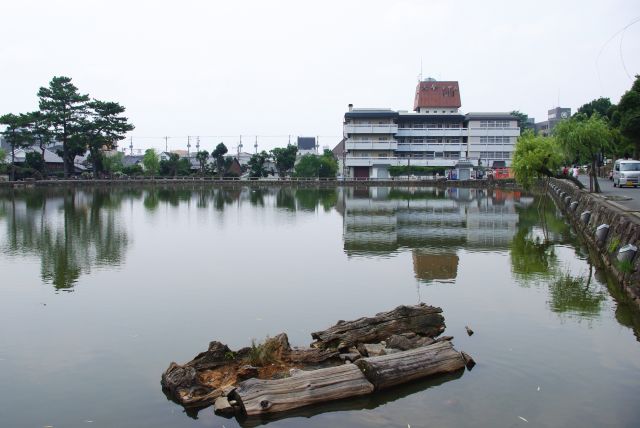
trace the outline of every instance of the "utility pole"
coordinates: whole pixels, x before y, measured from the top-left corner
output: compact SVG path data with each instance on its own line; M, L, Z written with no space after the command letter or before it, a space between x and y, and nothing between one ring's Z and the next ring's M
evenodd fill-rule
M165 141L165 152L168 152L168 137L166 136L164 137Z
M133 139L134 138L130 137L130 144L129 146L130 150L130 154L133 155Z
M187 157L191 156L190 155L190 146L191 148L190 140L190 136L187 136L187 150L188 154Z
M198 153L200 150L200 138L198 135L196 138L196 147Z
M258 152L258 138L256 135L255 139L255 143L254 146L255 150L255 154L259 153Z

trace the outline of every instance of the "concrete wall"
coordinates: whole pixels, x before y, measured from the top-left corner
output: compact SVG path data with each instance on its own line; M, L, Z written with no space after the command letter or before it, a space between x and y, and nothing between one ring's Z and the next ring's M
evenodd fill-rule
M619 281L636 304L640 306L640 254L636 254L632 261L632 270L623 271L617 259L618 251L623 245L630 244L640 247L640 217L619 208L599 195L591 194L587 191L578 189L574 184L565 180L552 179L549 192L561 209L572 223L577 231L610 271ZM604 224L609 224L609 231L604 241L597 242L595 233L598 226ZM591 211L588 222L584 222L580 216L586 211ZM573 201L578 203L572 206Z

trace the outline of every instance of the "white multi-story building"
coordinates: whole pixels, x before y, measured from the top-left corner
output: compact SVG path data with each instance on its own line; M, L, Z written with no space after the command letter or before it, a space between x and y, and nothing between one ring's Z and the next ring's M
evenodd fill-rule
M344 150L343 155L345 174L350 177L388 178L388 167L405 165L454 167L461 160L469 161L475 166L509 166L517 138L520 134L517 118L508 113L460 113L461 102L458 81L437 81L430 79L417 83L413 112L386 109L353 108L351 104L344 117Z

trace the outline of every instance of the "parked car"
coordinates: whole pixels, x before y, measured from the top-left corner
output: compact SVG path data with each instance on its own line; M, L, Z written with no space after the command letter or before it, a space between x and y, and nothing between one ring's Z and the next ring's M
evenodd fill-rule
M636 160L628 160L620 159L615 162L613 169L613 187L630 186L637 187L640 180L640 161Z

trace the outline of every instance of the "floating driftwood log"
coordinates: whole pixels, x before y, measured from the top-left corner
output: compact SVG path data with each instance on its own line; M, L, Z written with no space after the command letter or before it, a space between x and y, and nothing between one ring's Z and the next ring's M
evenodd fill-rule
M207 351L199 354L191 361L183 365L172 363L162 376L162 385L167 396L186 407L205 407L213 404L217 413L227 416L239 415L254 416L267 415L287 411L314 404L361 396L422 378L460 371L466 366L470 369L475 363L469 355L456 351L450 343L451 337L436 338L445 328L441 308L421 304L416 306L400 306L391 311L352 321L340 321L329 329L311 334L315 340L309 348L291 348L285 333L267 339L263 344L233 351L220 342L211 342Z
M377 314L373 317L364 317L354 321L340 321L334 326L326 330L312 333L312 338L316 340L311 346L321 348L332 348L340 350L355 346L359 343L376 343L384 340L395 334L412 333L426 337L436 337L445 330L444 318L441 314L442 308L425 305L416 306L400 306L391 311Z
M245 413L249 416L286 411L313 404L369 394L374 391L374 386L370 383L360 369L353 364L345 364L339 366L300 372L288 378L272 380L250 379L239 384L231 395L240 403Z
M428 346L382 356L359 359L355 364L347 364L340 366L303 372L289 378L274 380L250 379L239 384L231 395L242 407L247 416L254 416L292 410L308 405L363 395L433 375L454 372L465 368L465 361L460 352L455 351L449 342L440 342Z
M378 391L414 380L434 375L457 371L465 367L465 360L461 353L454 350L450 342L445 341L411 350L381 356L359 359L355 364Z

